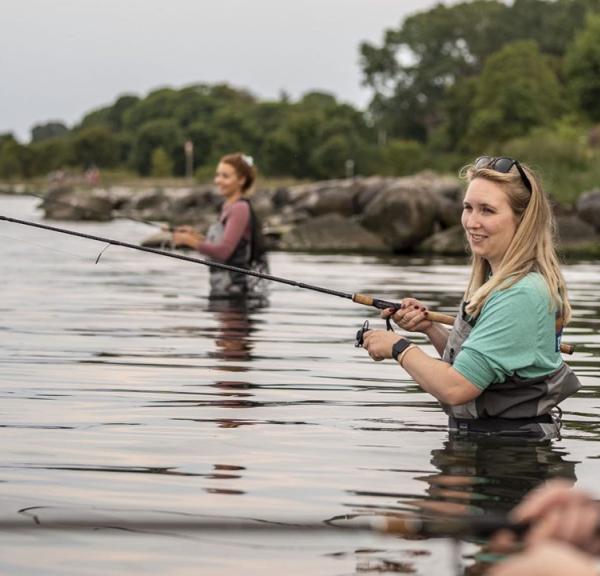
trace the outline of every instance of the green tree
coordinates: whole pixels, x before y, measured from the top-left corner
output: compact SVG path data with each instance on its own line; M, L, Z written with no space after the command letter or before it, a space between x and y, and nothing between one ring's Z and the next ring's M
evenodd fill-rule
M312 92L305 94L296 104L282 104L287 107L277 128L266 136L264 143L265 164L276 174L286 174L301 178L330 178L344 175L346 159L355 161L356 172L363 172L367 167L369 156L368 152L370 141L374 141L373 132L366 124L365 116L350 106L338 103L333 96L320 92Z
M416 141L392 140L378 150L378 174L386 176L402 176L412 174L428 167L430 160L422 143Z
M361 62L365 84L373 88L376 93L370 110L392 135L426 140L441 121L441 106L448 88L455 84L457 79L478 73L486 57L500 47L512 34L505 15L509 8L501 2L494 0L477 0L449 6L439 4L431 10L417 14L406 19L400 29L386 31L383 45L379 48L366 43L361 45Z
M600 2L596 0L515 0L509 10L512 33L511 39L528 39L536 42L541 52L561 58L577 33L581 30L585 22L586 16L589 12L600 8Z
M212 153L213 139L213 133L211 130L209 125L203 121L198 121L190 125L186 131L186 139L191 140L194 146L194 162L197 167L205 165L211 162L213 157Z
M156 119L148 122L139 129L136 134L130 160L132 167L138 171L141 175L149 175L151 168L151 158L153 151L157 148L163 148L169 156L175 160L177 155L183 157L183 136L179 127L175 121L167 119Z
M223 107L215 114L211 124L211 132L213 136L212 145L213 162L223 155L237 151L242 151L254 155L253 151L258 149L260 145L261 139L260 129L252 114L246 112L235 107Z
M47 122L49 123L35 125L31 130L31 138L32 142L37 142L51 138L55 138L65 136L69 131L65 124L61 122Z
M462 2L448 6L440 3L430 10L416 14L406 19L399 28L386 30L381 47L363 42L360 51L364 83L373 89L374 95L369 109L377 124L382 127L392 136L427 141L444 123L451 132L457 127L456 117L448 123L446 102L449 92L464 79L475 77L480 73L487 59L505 45L520 40L535 39L542 53L561 58L571 40L584 21L586 13L600 8L600 0L516 0L511 4L495 0L477 0L470 2ZM456 136L452 136L449 141L457 141Z
M136 95L121 95L112 105L100 108L86 114L76 129L84 129L99 125L109 127L112 131L117 132L123 129L123 119L126 112L141 100Z
M600 15L589 16L586 26L576 38L566 55L565 62L565 67L570 89L579 108L587 117L596 122L600 121Z
M0 138L0 178L5 179L11 179L20 177L24 175L24 168L22 160L22 146L11 136L4 138Z
M528 41L518 41L505 47L489 58L477 82L472 114L467 135L468 145L472 150L480 150L525 134L534 127L548 125L556 119L562 110L561 87L545 56L540 53L535 43Z
M113 167L117 164L119 156L118 145L110 129L105 126L99 125L80 130L72 136L72 154L74 163L82 166L95 165L99 167Z
M124 117L127 112L140 101L140 98L134 95L121 95L110 108L107 115L108 124L113 131L117 132L122 130L124 126Z
M173 119L176 108L177 93L174 89L168 88L161 88L150 93L143 99L140 100L126 110L123 115L123 128L129 130L136 131L153 120L168 119Z
M170 177L173 173L173 161L163 148L160 147L153 150L151 158L151 175L154 177Z
M261 163L261 170L268 174L278 176L292 175L301 178L303 177L301 171L297 165L299 157L298 144L296 137L286 127L270 132L266 137L262 146Z
M28 146L29 156L26 169L28 176L43 175L58 169L73 165L73 157L71 143L69 139L65 138L55 138L32 143Z
M349 161L355 162L355 148L349 140L340 134L335 134L325 140L312 150L310 157L311 175L316 178L321 179L340 178L346 176L346 162Z
M433 133L429 143L432 149L439 152L456 151L464 151L465 147L464 138L471 120L478 82L477 77L473 76L459 80L455 85L448 89L445 100L442 105L442 113L443 119L437 130Z

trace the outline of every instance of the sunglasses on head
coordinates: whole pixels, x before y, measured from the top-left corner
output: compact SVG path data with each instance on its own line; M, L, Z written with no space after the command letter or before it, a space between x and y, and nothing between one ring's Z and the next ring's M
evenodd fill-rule
M475 169L480 169L487 168L502 173L508 173L515 165L520 175L523 183L530 193L532 192L532 188L531 183L518 161L508 157L500 157L480 156L475 160L474 165Z

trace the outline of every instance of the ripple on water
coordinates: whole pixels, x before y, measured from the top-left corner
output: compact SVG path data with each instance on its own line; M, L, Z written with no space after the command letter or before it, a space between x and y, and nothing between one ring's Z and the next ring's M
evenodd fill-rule
M338 298L274 284L269 307L244 310L209 305L206 269L113 247L94 265L99 245L2 224L2 232L14 240L0 244L3 350L0 382L2 454L0 462L0 518L58 519L69 515L116 524L140 517L152 521L189 517L292 523L304 519L321 524L334 518L346 522L399 513L450 514L506 513L523 494L544 479L561 475L593 488L600 470L598 441L600 362L600 266L596 263L577 263L564 267L575 311L564 338L578 345L571 362L585 384L582 392L564 403L564 439L549 446L448 437L445 417L436 403L391 363L374 364L353 344L356 331L367 318L376 328L384 325L375 311ZM58 534L3 533L0 540L12 553L0 561L3 574L117 574L126 564L128 574L188 573L233 574L264 574L285 561L286 574L409 573L447 575L453 549L443 540L414 541L356 532L283 535L201 533L101 529ZM275 253L270 257L273 274L346 292L370 293L392 301L412 293L437 310L453 313L469 273L464 262L390 257ZM69 228L138 242L147 231L138 224L121 221L104 224L68 223ZM7 215L36 218L31 201L23 199L0 200ZM482 561L474 544L462 548L473 564Z

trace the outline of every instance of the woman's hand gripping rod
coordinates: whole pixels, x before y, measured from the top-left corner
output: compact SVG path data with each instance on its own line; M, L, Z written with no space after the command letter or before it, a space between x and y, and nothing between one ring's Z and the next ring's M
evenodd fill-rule
M356 293L351 295L354 302L379 309L392 309L396 310L400 308L400 304L379 299L363 294ZM426 311L427 319L436 322L446 325L453 325L455 320L453 316L437 312L430 311ZM574 346L569 344L561 343L560 348L560 352L567 354L573 354L574 350ZM368 322L365 330L365 323L357 334L356 346L362 346L362 334L368 330ZM386 320L388 330L392 329L388 317ZM360 343L359 342L359 333L361 334Z

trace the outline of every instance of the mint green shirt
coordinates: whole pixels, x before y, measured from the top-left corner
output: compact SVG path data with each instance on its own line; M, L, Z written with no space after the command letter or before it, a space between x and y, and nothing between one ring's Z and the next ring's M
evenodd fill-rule
M509 376L515 374L522 378L533 378L546 375L558 369L562 362L560 352L556 350L555 306L551 300L550 293L542 276L537 273L531 273L509 288L494 292L485 303L475 325L457 356L453 365L465 378L482 390L493 383L502 382Z

